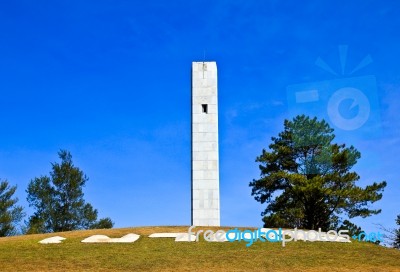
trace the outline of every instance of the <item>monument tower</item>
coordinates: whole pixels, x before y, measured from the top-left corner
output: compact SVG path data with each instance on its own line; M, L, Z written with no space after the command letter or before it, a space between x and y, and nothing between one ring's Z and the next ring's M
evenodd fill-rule
M218 136L217 69L216 62L193 62L192 65L192 185L192 203L191 224L195 226L220 226L219 179L219 159Z

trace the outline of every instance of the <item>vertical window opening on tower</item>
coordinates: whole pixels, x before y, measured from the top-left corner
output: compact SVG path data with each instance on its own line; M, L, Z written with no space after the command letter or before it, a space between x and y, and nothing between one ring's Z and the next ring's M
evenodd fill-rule
M207 114L208 112L208 105L206 104L202 104L202 112Z

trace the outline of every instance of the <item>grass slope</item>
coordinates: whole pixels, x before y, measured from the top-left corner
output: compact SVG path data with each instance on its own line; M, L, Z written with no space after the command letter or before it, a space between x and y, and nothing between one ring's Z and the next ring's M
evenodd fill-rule
M172 239L164 238L147 238L149 234L156 232L187 232L188 227L141 227L117 229L80 231L0 238L0 271L123 271L316 271L364 271L400 271L400 250L386 248L363 242L342 243L312 242L290 242L283 248L280 243L256 242L251 247L247 247L245 242L210 243L203 240L197 243L176 242ZM95 234L103 234L112 237L120 237L129 233L141 234L141 238L133 244L82 244L80 240ZM50 244L46 245L38 244L39 240L56 235L60 235L68 239L61 244ZM202 229L218 230L219 228L206 227ZM232 228L220 228L227 230Z

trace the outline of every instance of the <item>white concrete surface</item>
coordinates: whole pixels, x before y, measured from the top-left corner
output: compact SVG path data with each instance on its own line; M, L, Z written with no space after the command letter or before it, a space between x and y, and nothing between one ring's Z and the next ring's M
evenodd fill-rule
M191 235L189 241L189 237L188 233L154 233L150 235L149 234L149 238L174 238L176 242L195 242L196 238L196 236L195 235Z
M193 62L192 65L192 212L191 225L200 226L220 226L220 205L219 182L219 159L218 136L218 112L217 67L215 62ZM205 113L203 105L206 105L207 110Z
M185 234L183 233L154 233L150 235L149 234L149 238L175 238L180 235Z
M194 235L190 235L190 239L188 233L182 233L175 238L175 242L195 242L196 240L196 236Z
M91 236L81 241L83 243L98 243L109 242L110 239L111 238L105 235L94 235L92 236Z
M120 238L111 238L111 243L132 243L134 242L140 238L140 235L134 234L130 233L132 234L128 234Z
M128 234L124 236L123 236L120 238L111 238L105 235L94 235L87 238L81 241L83 243L132 243L139 239L140 235L134 234Z
M50 237L42 240L40 241L39 242L39 243L44 244L53 244L60 243L64 240L66 239L66 238L59 236L53 236L55 237Z

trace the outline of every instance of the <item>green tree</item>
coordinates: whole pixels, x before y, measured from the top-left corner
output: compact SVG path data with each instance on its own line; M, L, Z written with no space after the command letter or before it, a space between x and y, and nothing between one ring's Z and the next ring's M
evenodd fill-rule
M397 224L399 228L394 230L394 235L393 244L392 244L394 248L400 249L400 215L398 215L396 220L396 224Z
M23 207L16 205L18 198L12 198L18 186L9 186L8 181L1 181L0 184L0 237L15 235L17 232L17 226L24 216Z
M358 236L359 234L363 232L363 231L360 227L353 223L348 220L344 220L344 221L338 229L338 231L341 230L348 230L348 235L352 237L354 236Z
M105 229L112 228L114 223L112 221L109 217L101 219L90 227L92 228L90 229Z
M268 204L265 210L262 214L264 225L270 227L280 227L314 229L320 228L325 231L330 228L336 229L341 214L346 214L350 218L359 216L364 217L380 213L381 210L370 209L370 204L381 199L383 190L387 182L374 183L364 188L355 185L360 178L358 174L351 170L360 157L360 153L353 146L347 147L343 144L332 143L335 137L332 129L324 120L320 121L315 118L311 119L306 116L302 115L295 117L292 121L284 120L284 130L276 137L272 137L272 142L269 146L269 151L263 149L261 154L256 160L260 165L261 175L259 180L254 179L249 185L252 189L252 194L257 201Z
M53 163L50 176L43 176L35 178L30 181L27 190L29 205L35 209L34 213L29 219L27 233L41 233L65 231L80 229L90 229L104 219L97 222L97 210L93 208L91 204L85 202L82 189L85 185L88 179L80 169L73 164L71 155L68 151L62 150L58 153L61 163ZM107 226L111 228L112 224Z
M376 241L368 241L366 235L365 236L366 233L362 228L353 223L348 220L344 220L342 224L338 227L337 231L343 230L347 230L348 231L348 235L354 239L358 239L359 238L367 242L379 245L382 241L376 239L381 239L381 237L375 237Z

